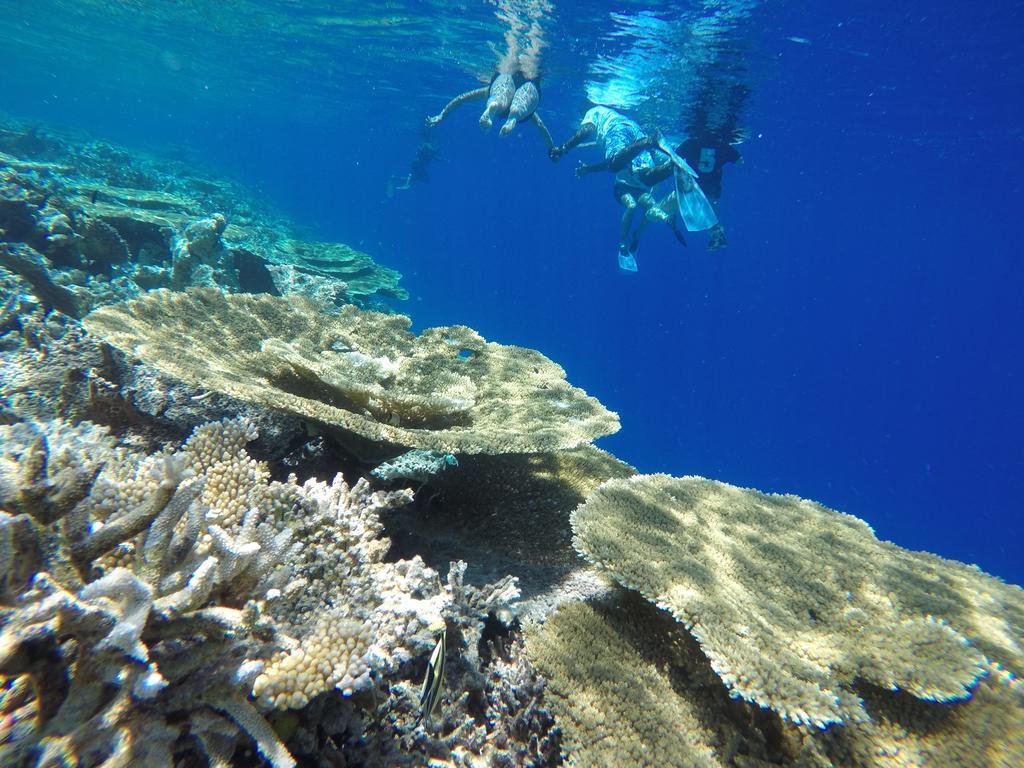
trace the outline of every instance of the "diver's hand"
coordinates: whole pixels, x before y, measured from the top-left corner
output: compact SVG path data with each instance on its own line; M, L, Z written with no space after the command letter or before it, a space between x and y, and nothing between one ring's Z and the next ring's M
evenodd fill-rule
M428 116L425 121L425 126L429 128L435 127L437 125L441 122L441 116Z
M575 175L577 179L581 179L588 174L590 170L585 163L581 161L577 165L574 171Z
M660 129L654 129L646 138L646 142L649 147L654 147L659 145L662 139L662 135Z
M565 153L565 149L560 146L550 147L548 154L550 159L554 162L558 162Z

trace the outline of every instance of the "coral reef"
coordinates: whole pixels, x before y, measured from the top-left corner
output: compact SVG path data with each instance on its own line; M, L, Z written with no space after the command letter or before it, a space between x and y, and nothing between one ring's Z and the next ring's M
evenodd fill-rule
M590 563L671 613L695 636L718 674L735 695L770 708L791 721L817 726L868 719L863 702L853 689L855 679L910 693L920 699L942 702L964 698L994 663L1019 676L1024 670L1024 591L965 565L880 542L862 521L793 496L768 495L697 477L676 478L656 475L609 481L572 514L575 545Z
M370 256L341 243L326 243L287 239L276 244L271 271L274 275L275 283L281 293L298 293L286 289L296 280L320 281L345 286L346 291L355 296L377 296L398 299L408 299L407 291L397 286L401 275L395 271L376 264Z
M198 177L183 163L0 120L0 764L24 766L429 766L673 766L911 768L945 765L1002 768L1024 764L1024 592L974 568L879 541L863 522L793 496L772 496L695 477L645 476L589 442L618 429L618 418L569 382L559 366L535 351L488 342L462 325L411 333L409 318L371 310L384 298L406 298L397 274L345 245L307 241L237 185ZM443 629L446 649L439 707L424 718L419 699L426 663Z
M417 492L417 507L397 511L388 526L397 552L410 555L419 551L435 569L452 560L467 560L473 580L489 581L500 577L512 562L523 593L518 614L544 614L564 599L575 599L603 590L592 569L579 560L571 545L570 513L607 479L630 477L636 470L607 453L589 444L570 450L546 453L461 456L458 465L445 470Z
M413 449L388 462L383 463L370 472L372 476L386 483L393 482L397 480L411 480L421 483L425 483L437 477L448 468L458 466L458 460L454 455L433 451Z
M195 387L163 375L147 366L124 358L84 331L80 324L57 312L46 313L14 280L10 299L12 319L0 339L0 421L51 420L61 418L73 421L88 420L105 425L118 434L121 440L147 452L166 444L183 441L197 424L240 415L256 424L260 435L253 447L262 459L275 459L288 452L292 444L305 438L298 420Z
M870 719L822 730L790 722L753 704L732 697L696 641L678 622L634 593L618 591L593 602L564 604L543 624L528 625L526 649L537 671L546 679L545 697L562 732L562 751L568 765L578 768L593 766L657 765L684 768L703 766L834 768L923 768L952 765L968 768L1005 768L1019 764L1024 751L1024 688L999 672L982 679L967 700L941 704L859 683L857 688Z
M573 767L604 766L611 768L646 765L718 768L731 764L713 724L728 722L729 700L709 670L699 664L699 655L678 632L627 598L619 603L570 603L561 607L543 626L528 631L527 650L537 669L550 681L546 693L562 733L562 744Z
M0 426L0 582L3 594L0 675L4 680L2 758L4 762L62 759L89 766L108 760L167 765L199 753L222 765L247 738L274 767L295 763L258 709L303 707L317 695L336 689L346 696L373 688L375 675L393 674L431 645L431 628L447 620L470 649L479 646L482 615L504 610L518 596L513 579L479 590L462 583L464 564L453 569L447 588L419 559L387 562L380 513L408 501L408 492L372 492L364 480L350 487L339 476L332 482L269 481L266 468L246 455L244 445L256 437L251 422L236 419L200 426L180 450L141 457L115 444L105 431L87 423L74 427L58 422ZM472 653L463 664L476 669Z
M536 351L486 341L464 326L429 328L417 336L409 332L409 318L346 308L337 316L326 316L315 304L297 299L285 300L263 295L228 295L216 290L192 289L186 293L156 291L125 304L101 308L85 318L85 326L103 339L165 372L238 399L281 410L349 435L354 453L381 453L381 443L460 454L547 451L573 447L618 430L618 418L593 399L567 382L562 368Z
M159 287L216 286L233 291L307 295L332 308L348 303L379 307L382 299L405 299L408 293L397 285L401 274L376 264L370 256L340 244L298 240L290 227L237 184L198 177L184 164L128 151L82 136L56 133L6 120L0 124L0 265L24 277L42 302L76 318L99 306L139 295L141 291Z

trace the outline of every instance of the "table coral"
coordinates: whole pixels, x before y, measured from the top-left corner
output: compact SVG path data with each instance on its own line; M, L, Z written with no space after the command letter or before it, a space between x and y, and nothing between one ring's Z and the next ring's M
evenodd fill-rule
M865 522L793 496L771 496L702 478L651 475L607 482L572 515L573 540L582 555L617 581L671 612L696 637L717 672L736 695L760 703L792 721L816 725L866 719L861 700L850 687L857 678L938 702L968 696L991 659L1019 673L1024 662L1020 640L1024 626L1024 593L966 565L913 553L876 539Z
M1004 672L994 671L979 682L969 699L945 703L924 701L906 693L858 683L869 719L821 729L783 720L773 712L731 697L694 638L667 613L646 602L638 595L621 589L596 602L564 604L542 624L528 625L526 646L531 662L548 679L544 695L560 727L566 764L573 767L643 765L689 768L710 766L820 768L920 768L955 765L961 768L1004 768L1019 765L1024 754L1024 688Z
M548 680L545 694L563 734L563 750L572 768L616 768L647 765L686 768L722 768L729 764L722 756L718 736L712 724L722 716L722 692L710 688L687 656L687 652L671 629L635 610L577 602L564 605L542 626L534 626L528 631L526 649L532 661ZM689 672L673 671L672 664Z
M867 719L863 703L851 686L857 679L888 689L902 689L921 699L941 702L965 698L993 662L1019 676L1024 669L1024 591L968 566L878 541L864 522L794 496L768 495L701 478L654 475L607 482L573 513L574 543L586 560L671 613L697 638L716 671L735 695L768 707L792 721L816 726Z
M290 413L350 434L363 450L381 451L379 442L452 453L501 453L553 450L576 446L618 430L618 418L578 388L570 386L561 367L533 350L487 342L468 327L456 326L427 329L417 336L408 331L409 318L346 307L339 316L327 316L311 302L260 295L227 295L215 290L193 289L184 293L156 291L134 301L98 310L87 317L85 326L98 336L170 374L232 396Z
M607 479L628 477L636 471L610 454L589 444L569 450L540 453L461 456L457 466L451 466L427 483L429 487L417 494L418 508L397 511L394 525L410 535L394 538L399 551L420 551L434 568L458 559L469 561L469 572L477 582L502 577L506 563L513 563L525 598L520 607L545 613L553 604L575 592L577 572L594 570L581 561L572 546L569 514ZM544 531L542 536L529 535L536 531Z

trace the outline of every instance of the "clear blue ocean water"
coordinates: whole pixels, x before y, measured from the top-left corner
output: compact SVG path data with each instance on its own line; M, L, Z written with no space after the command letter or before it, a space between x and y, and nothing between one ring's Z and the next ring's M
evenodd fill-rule
M597 87L627 83L641 124L678 132L701 80L720 78L745 85L743 164L726 167L721 210L729 248L709 253L700 234L682 249L665 227L650 226L641 244L636 275L619 272L615 257L619 213L608 174L574 178L575 154L554 165L537 134L521 125L508 139L478 130L476 105L459 110L432 134L438 151L428 182L388 198L387 178L406 171L419 145L423 118L491 73L507 28L498 5L481 2L329 2L321 0L0 0L2 111L80 129L123 144L186 152L198 166L245 181L318 238L347 241L402 272L412 298L396 307L421 327L459 322L492 340L534 347L566 367L568 377L621 415L622 431L598 443L643 471L703 475L768 491L796 493L866 519L883 539L970 562L1013 582L1024 583L1022 500L1024 496L1024 271L1021 229L1024 210L1024 59L1019 42L1024 16L1021 3L951 1L931 4L783 2L650 3L600 0L543 6L543 87L540 111L558 142L571 136Z

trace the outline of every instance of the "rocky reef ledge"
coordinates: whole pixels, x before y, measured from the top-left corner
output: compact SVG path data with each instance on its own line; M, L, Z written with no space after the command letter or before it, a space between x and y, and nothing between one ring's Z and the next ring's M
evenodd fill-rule
M749 768L1010 768L1024 763L1024 591L969 566L879 540L863 521L798 497L770 495L695 476L643 475L592 443L619 428L618 418L539 352L489 341L462 325L411 332L409 317L378 311L380 298L402 296L397 274L342 246L307 243L229 183L202 181L180 165L9 123L0 130L0 762L3 767L449 766Z
M100 141L0 118L0 264L27 281L41 302L76 318L101 305L130 298L152 288L218 287L229 292L305 295L329 307L350 303L362 306L382 306L381 299L406 299L399 272L379 265L368 255L342 244L304 241L293 227L245 188L228 180L204 177L183 162L132 151Z

